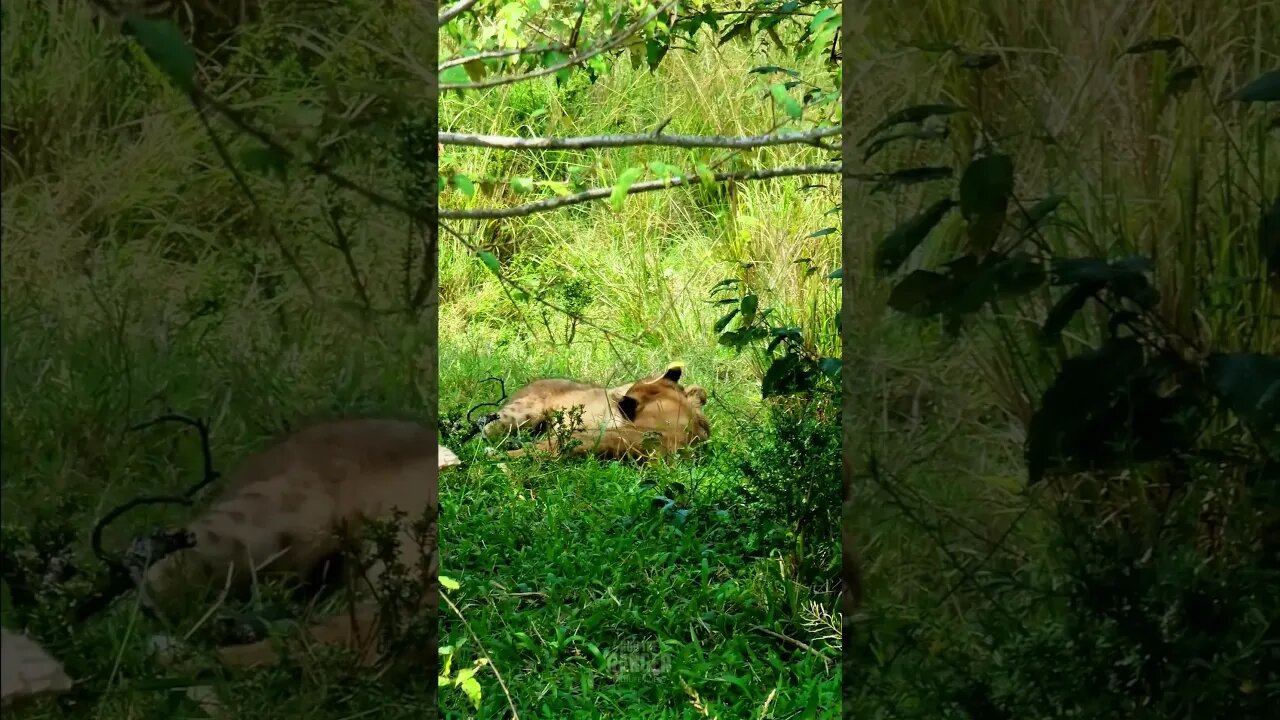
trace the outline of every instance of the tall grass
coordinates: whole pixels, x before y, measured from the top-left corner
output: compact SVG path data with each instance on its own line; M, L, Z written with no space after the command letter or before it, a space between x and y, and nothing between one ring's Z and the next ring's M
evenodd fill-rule
M701 463L638 470L596 465L493 464L476 444L459 450L473 465L442 479L442 573L462 581L454 595L471 630L446 616L440 642L454 644L477 635L521 708L553 715L649 716L700 706L713 716L745 716L769 707L781 717L815 702L828 717L836 703L834 667L779 643L756 627L828 637L834 597L798 589L776 559L760 556L764 535L713 509L730 507L742 476L736 465L768 439L767 411L760 401L761 357L718 346L714 325L725 309L710 302L712 287L725 278L739 278L797 325L812 327L825 355L835 354L836 285L824 276L840 263L832 237L807 237L833 222L834 182L823 178L740 183L723 194L690 187L629 197L619 212L603 202L509 220L450 223L474 246L497 255L504 273L524 289L582 314L581 323L514 295L462 242L441 233L441 410L448 416L497 397L490 375L504 379L508 390L548 374L614 384L651 374L676 359L686 363L685 381L708 388L712 446ZM670 134L755 135L772 127L774 111L762 80L746 71L778 60L759 50L731 44L714 49L710 36L697 54L672 51L653 74L622 61L592 84L579 74L560 86L551 78L441 99L442 128L458 132L555 137L650 132L665 120ZM480 188L474 198L446 189L440 205L452 209L512 205L551 194L540 186L528 196L485 183L515 177L607 187L628 166L657 161L687 168L713 154L666 148L521 152L445 147L441 172L465 174ZM743 154L742 165L790 165L824 161L818 150L778 147ZM483 708L495 713L506 702L487 686ZM817 84L830 71L815 63L809 70ZM667 498L676 499L678 511L655 511ZM630 669L619 677L609 671L618 661ZM478 654L467 644L458 661ZM825 190L800 189L817 181Z

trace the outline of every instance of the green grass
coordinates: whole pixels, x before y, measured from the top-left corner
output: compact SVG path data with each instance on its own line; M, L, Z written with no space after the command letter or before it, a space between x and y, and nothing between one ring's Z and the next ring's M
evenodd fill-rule
M443 573L462 583L443 612L441 642L455 645L454 670L487 653L524 717L682 717L807 716L805 707L833 711L839 674L818 657L755 628L786 634L834 656L828 630L835 597L796 586L756 529L731 512L741 459L768 436L759 387L759 359L717 347L708 292L721 278L740 277L798 324L833 315L837 291L823 276L839 263L833 237L802 239L833 221L834 188L801 191L795 179L743 184L729 200L691 190L633 196L619 214L600 203L487 228L457 227L500 255L505 270L530 289L566 283L585 301L584 314L616 339L581 325L568 343L565 318L508 299L485 266L446 236L440 252L440 409L447 415L493 397L484 377L501 376L509 388L550 373L606 383L649 374L677 358L687 363L688 381L708 388L714 441L698 461L645 469L589 462L493 464L473 445L455 448L469 464L441 480ZM95 29L81 4L18 2L4 5L3 384L4 527L21 533L68 525L76 564L94 571L86 537L93 518L137 494L173 492L197 479L195 439L168 428L130 434L125 427L169 409L210 419L218 467L224 470L285 427L313 417L372 412L418 415L425 404L422 314L360 313L358 292L325 224L325 184L304 175L246 177L263 212L255 214L189 108L122 38ZM22 716L145 717L186 713L183 683L211 682L234 717L422 716L420 684L350 674L341 664L310 660L278 670L229 675L199 654L191 669L163 670L147 656L147 637L164 630L126 601L83 626L69 627L50 612L17 610L5 596L4 623L26 626L94 690L72 703L43 703ZM220 53L204 65L211 94L241 103L292 142L305 140L306 108L322 104L328 77L360 120L390 117L380 103L360 107L365 77L412 85L415 70L371 48L423 49L410 6L385 8L353 3L310 14L320 31L303 49L289 44L299 18L282 2L242 38L239 53ZM746 72L766 56L730 46L696 56L672 53L657 78L621 65L593 86L533 84L526 107L549 103L559 115L541 129L558 135L642 131L673 115L669 132L739 134L767 128L771 110ZM339 192L360 278L376 311L402 304L407 223ZM505 154L446 149L444 167L551 178L583 165L590 183L608 183L628 161L688 159L674 151ZM343 136L335 160L340 171L383 191L397 193L394 142L376 128ZM479 132L518 133L515 88L443 102L446 127ZM446 715L496 717L508 703L491 670L483 669L478 714L451 688L440 697ZM133 513L108 532L107 547L120 549L133 533L186 520L180 507ZM762 165L822 159L814 150L762 150ZM273 239L275 233L288 245L320 302L315 301ZM826 355L838 347L831 328L814 335ZM204 607L179 620L179 635L195 627ZM658 493L678 501L672 513L653 506ZM804 256L822 271L807 276L793 261ZM278 600L264 596L257 607L280 613ZM232 155L251 145L232 140Z
M454 646L454 670L487 656L480 713L450 687L440 703L452 715L500 716L507 704L495 668L523 717L760 717L811 717L806 708L834 709L839 674L813 655L757 629L773 630L835 655L828 628L835 600L824 585L800 586L769 532L744 516L745 463L773 456L777 415L760 400L761 359L717 347L708 292L721 278L738 277L808 333L823 356L840 349L830 322L838 301L825 271L842 264L854 290L843 319L857 372L850 420L861 464L852 518L866 576L864 709L910 717L945 716L934 701L965 663L987 667L989 642L1053 620L1053 605L1019 591L1027 569L1045 564L1054 496L1024 489L1024 425L1047 372L1020 345L1048 309L1048 297L1002 310L1006 329L982 323L959 341L884 310L889 284L870 270L875 242L935 197L928 186L875 195L862 183L847 197L851 251L841 260L832 237L805 237L833 221L834 190L805 190L794 180L743 183L728 195L681 190L632 196L618 213L602 202L515 220L453 225L524 287L573 305L610 335L509 297L483 263L449 235L440 237L439 410L448 417L495 397L487 376L503 377L509 390L545 374L612 383L651 373L677 358L709 393L713 440L699 460L643 469L591 462L492 462L475 442L455 448L468 464L441 476L441 573L459 582L442 614L441 643ZM94 30L82 2L7 1L1 30L4 242L0 249L0 450L5 531L69 525L76 561L93 569L86 541L91 519L136 494L173 491L196 479L194 440L166 429L127 434L125 427L169 409L210 418L220 468L304 417L361 412L420 414L426 404L423 315L383 312L403 303L408 222L339 192L362 286L376 312L353 311L361 298L341 253L326 245L326 184L306 176L247 176L263 212L254 214L189 108L122 38ZM974 107L1015 160L1019 197L1068 196L1047 236L1055 248L1079 254L1153 253L1167 321L1219 350L1280 350L1277 297L1259 278L1259 257L1246 236L1263 192L1275 193L1278 148L1267 112L1212 101L1278 62L1277 10L1262 2L1042 3L922 1L853 9L843 71L852 78L855 138L904 104L954 100ZM321 9L277 1L239 47L206 63L211 93L242 104L300 146L332 83L356 129L329 131L341 172L392 195L400 191L392 103L368 100L368 78L385 81L413 111L427 58L412 4L344 3ZM576 135L649 131L669 117L669 133L754 134L771 123L770 108L746 70L778 60L774 50L729 44L695 54L671 52L656 77L621 62L595 84L536 82L442 99L443 128L476 133ZM188 708L171 681L193 681L192 671L163 672L146 655L146 637L162 630L127 604L74 629L45 612L20 613L4 598L4 625L23 622L95 691L72 704L40 704L21 717L170 717ZM421 717L422 685L352 673L325 661L257 673L221 674L204 656L197 664L239 716L274 718ZM626 165L653 160L687 165L687 151L503 152L448 147L441 171L609 185ZM1178 34L1208 68L1204 84L1173 102L1162 97L1165 76L1182 58L1120 56L1130 41ZM946 144L896 144L856 171L964 162L977 126L966 115ZM977 81L951 57L902 48L908 40L1007 51L1007 62ZM186 519L173 508L138 511L108 534L116 549L135 533ZM935 266L959 246L962 226L949 220L907 268ZM531 198L484 187L474 201L446 190L444 207L516 204ZM815 149L776 148L752 153L762 166L824 160ZM317 303L272 238L272 229L288 244L317 296ZM1095 328L1084 322L1066 335L1077 350ZM674 514L653 505L658 494L677 500ZM320 28L294 46L298 26ZM883 474L864 472L873 454Z
M442 572L462 583L452 596L471 632L446 611L441 644L463 642L456 665L480 656L472 632L503 677L522 717L688 717L698 703L713 717L752 717L768 706L773 717L805 716L806 705L832 717L838 698L836 667L757 630L762 627L835 650L828 640L816 640L834 607L834 596L792 587L776 558L762 557L760 532L716 508L733 508L742 476L737 466L755 443L768 442L757 357L720 347L712 327L725 308L707 302L711 288L723 278L741 278L798 324L816 324L836 314L837 286L823 277L840 262L833 237L805 238L833 221L834 181L826 191L801 191L807 179L741 183L734 205L704 196L698 188L631 196L617 213L604 202L495 224L452 224L467 236L483 227L477 246L495 253L513 281L563 306L570 287L590 328L528 302L512 302L492 273L460 242L441 235L441 413L464 413L476 403L496 399L495 375L512 391L527 381L554 374L613 384L651 374L675 359L686 363L685 381L707 387L713 440L700 461L640 470L618 464L491 462L475 444L458 450L469 467L442 476ZM534 134L565 136L646 132L670 116L669 133L758 134L769 127L771 109L747 70L774 60L731 44L694 54L672 52L655 76L622 63L592 86L579 77L558 90L551 78L441 101L442 128L461 132L517 135L535 108ZM665 148L570 152L502 152L446 147L441 167L475 179L510 176L559 179L576 171L591 185L608 185L626 166L655 160L688 167L695 153ZM821 151L787 148L758 152L760 166L822 162ZM451 188L442 197L443 208L512 204L546 195L467 198ZM499 711L507 702L484 669L482 717ZM675 498L688 514L685 522L653 506L656 494ZM839 347L830 328L816 338L828 356ZM462 708L461 695L448 691L441 707ZM822 272L807 274L796 260L808 257Z

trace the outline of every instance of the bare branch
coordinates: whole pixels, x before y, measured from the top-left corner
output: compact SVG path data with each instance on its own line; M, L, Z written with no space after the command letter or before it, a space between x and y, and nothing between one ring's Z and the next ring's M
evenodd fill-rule
M514 48L488 50L469 55L461 56L440 62L437 69L440 71L475 60L499 59L517 55L552 52L560 52L572 49L570 45L560 44L558 45L543 45Z
M613 191L613 187L604 187L573 194L551 198L513 207L471 210L439 210L439 217L443 219L485 219L519 217L609 197ZM716 182L768 179L801 175L826 174L838 174L841 170L841 163L827 163L823 164L775 168L738 172L717 173L714 177ZM639 182L629 187L627 195L656 191L700 181L697 177L678 176L668 179Z
M438 16L438 28L442 27L475 4L479 0L461 0L448 8Z
M803 132L785 132L739 137L699 135L669 135L658 132L627 135L604 135L561 138L533 138L449 132L439 132L439 141L444 144L475 147L507 149L576 149L645 146L665 146L689 148L708 147L742 149L795 143L814 144L820 139L839 135L842 129L838 126L815 129Z
M610 38L607 42L592 49L579 54L563 62L519 75L511 76L500 76L476 82L466 83L440 83L439 87L440 91L451 90L481 89L519 82L555 73L566 68L580 64L596 56L619 46L650 22L675 4L676 0L668 0L664 4L641 19Z

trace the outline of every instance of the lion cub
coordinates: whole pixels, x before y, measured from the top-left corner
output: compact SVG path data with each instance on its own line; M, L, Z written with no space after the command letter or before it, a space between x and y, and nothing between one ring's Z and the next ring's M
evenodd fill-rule
M398 544L399 559L407 568L418 568L425 557L434 560L434 548L421 548L408 527L435 504L435 475L440 467L459 463L455 455L442 447L436 456L437 439L418 423L388 419L353 419L318 423L298 431L249 456L229 478L226 488L210 508L188 526L196 545L163 558L147 571L144 588L156 601L173 600L185 586L228 583L232 589L245 589L252 580L280 574L305 580L343 549L343 542L370 520L388 518L396 509L406 513ZM375 605L365 605L348 614L320 622L308 631L313 641L355 646L369 635L376 613ZM270 641L220 648L221 661L230 666L269 664L277 659ZM373 583L382 569L375 566L365 576Z
M612 388L591 385L563 379L545 379L536 381L518 391L499 412L485 418L484 434L492 440L521 429L532 431L550 430L550 436L534 445L538 450L615 459L628 458L641 460L656 454L667 454L709 438L710 428L702 409L707 399L707 392L699 386L681 386L682 367L673 364L663 374ZM578 427L551 426L556 415L568 413L577 407L582 407L582 421ZM526 450L519 449L508 452L511 457L523 456ZM569 441L569 447L558 447L562 438Z

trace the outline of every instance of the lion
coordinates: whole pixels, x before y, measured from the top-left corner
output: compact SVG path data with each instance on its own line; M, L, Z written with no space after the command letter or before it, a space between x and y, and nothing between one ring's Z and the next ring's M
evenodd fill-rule
M148 569L142 587L155 601L177 596L183 588L225 580L227 589L243 589L256 579L282 575L305 583L346 548L346 542L372 521L387 519L400 512L415 520L436 507L429 463L436 462L436 470L461 462L419 423L386 419L350 419L324 422L305 427L250 455L230 477L227 486L206 512L186 526L195 545L165 557ZM545 429L558 412L582 404L587 422L573 429L562 425L533 448L559 454L639 460L670 453L710 438L710 427L702 410L708 395L700 386L680 386L681 368L673 365L660 375L610 389L556 378L537 381L517 392L502 410L487 419L486 436L518 429ZM362 665L379 661L380 609L375 601L361 601L347 612L318 620L303 631L306 644L353 649ZM223 665L234 668L272 665L280 661L275 642L268 639L237 645L224 645L216 651ZM397 558L404 567L426 573L428 584L434 580L438 560L433 547L422 548L408 522L397 539ZM385 569L376 563L362 578L375 586ZM525 449L509 451L511 457L523 456Z
M604 459L630 459L642 461L656 455L666 455L708 439L711 429L703 411L707 398L706 390L696 385L680 386L683 367L673 364L659 375L611 388L555 378L534 381L514 394L508 403L496 413L482 419L485 437L494 440L521 430L546 433L547 437L533 445L533 449L552 454L574 456L592 455ZM564 418L581 408L581 421L571 427ZM528 453L524 448L508 451L510 457L522 457Z
M142 588L154 602L174 601L184 588L224 582L229 590L243 590L258 579L281 575L307 583L331 560L340 557L346 543L371 521L387 519L399 511L407 517L397 543L398 560L407 568L421 568L426 560L435 563L434 547L422 548L409 525L436 505L432 472L460 462L448 448L437 448L437 439L419 423L388 419L349 419L317 423L292 433L246 458L211 507L186 527L195 545L162 558L146 571ZM368 602L340 616L323 620L306 631L314 643L342 645L357 651L361 662L371 662L376 656L372 647L378 607ZM278 659L271 641L219 647L218 656L226 666L239 667L274 664ZM362 578L376 584L384 568L376 563Z

